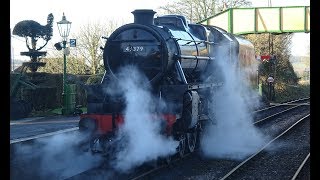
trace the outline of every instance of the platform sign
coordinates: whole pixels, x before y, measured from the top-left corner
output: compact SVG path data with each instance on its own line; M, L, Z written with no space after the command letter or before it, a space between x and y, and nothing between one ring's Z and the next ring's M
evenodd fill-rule
M76 47L76 39L70 39L70 47Z
M270 77L267 78L267 82L269 83L273 83L274 82L274 78L270 76Z
M270 60L271 56L269 55L261 55L263 56L259 55L254 56L256 57L256 60L264 62L268 62Z

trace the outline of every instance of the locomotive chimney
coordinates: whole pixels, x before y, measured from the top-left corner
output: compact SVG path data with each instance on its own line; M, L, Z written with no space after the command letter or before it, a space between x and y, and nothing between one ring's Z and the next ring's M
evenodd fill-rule
M153 25L154 23L153 19L154 15L156 12L152 10L148 9L138 9L140 10L136 10L131 13L134 15L134 23L146 25Z

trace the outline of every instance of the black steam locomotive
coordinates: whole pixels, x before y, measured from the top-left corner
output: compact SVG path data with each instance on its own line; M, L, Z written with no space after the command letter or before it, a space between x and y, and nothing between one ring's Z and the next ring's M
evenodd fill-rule
M80 130L91 132L90 145L92 151L107 153L111 141L120 125L125 122L123 114L125 104L121 96L114 97L103 90L112 82L119 78L117 72L124 66L129 64L137 67L149 79L146 83L152 87L152 93L165 101L169 105L158 114L161 120L165 121L165 133L180 142L176 152L183 157L185 151L193 152L196 145L199 133L208 121L211 121L209 112L210 96L223 84L223 80L217 61L233 61L239 70L250 67L252 63L256 63L253 46L249 41L229 33L217 27L188 23L185 17L178 15L167 15L154 18L155 11L151 10L134 10L134 23L124 25L115 30L108 38L104 48L103 58L106 71L101 84L91 85L87 89L87 113L81 115L79 126ZM251 69L250 78L254 85L256 81L257 69ZM224 55L219 55L223 51Z

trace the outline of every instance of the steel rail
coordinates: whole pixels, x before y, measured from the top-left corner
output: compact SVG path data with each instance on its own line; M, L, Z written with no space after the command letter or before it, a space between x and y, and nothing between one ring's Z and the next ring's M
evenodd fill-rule
M264 111L270 109L272 109L276 107L287 105L293 105L293 103L306 100L311 98L309 96L308 98L304 98L291 101L278 104L275 104L268 107L253 111L253 113Z
M301 164L298 169L295 173L291 180L296 180L296 179L301 171L305 164L309 158L310 157L310 153L309 153Z
M256 156L268 147L269 145L280 137L282 136L294 127L299 123L304 120L310 116L310 114L307 115L300 119L279 135L275 138L273 139L264 146L254 154L249 157L245 160L243 161L238 165L230 171L223 177L219 180L224 180L229 177L236 171L240 169L240 167L241 167L246 163L252 159L252 158Z
M34 140L40 138L51 136L64 133L74 131L79 130L79 127L75 127L73 128L65 129L53 132L37 135L23 138L21 138L10 140L10 146L11 144L20 143L22 142Z
M309 97L305 98L303 98L295 100L294 100L287 102L281 103L283 104L288 103L292 103L300 101L303 101L311 98Z
M55 124L60 123L68 123L79 122L79 120L57 120L53 121L49 121L33 122L28 121L30 122L20 122L10 123L10 125L22 125L37 124L44 124L57 123Z
M193 153L188 153L186 154L181 158L178 158L174 160L171 161L170 164L165 164L150 170L146 172L131 179L129 180L136 180L146 176L156 171L166 167L171 166L169 165L175 162L179 161L187 157Z
M135 180L139 179L156 171L166 167L170 165L165 165L167 164L163 165L162 165L158 167L148 171L142 174L131 179L131 180ZM259 120L260 122L275 116L285 112L296 108L302 106L300 105L293 107L288 109L275 114L261 120ZM171 163L178 161L184 158L185 157L190 155L192 153L190 153L186 154L183 158L179 158L175 160L174 159ZM273 107L277 107L282 105L275 105L277 106L273 106ZM254 123L252 124L254 124L258 123L256 122ZM295 102L297 101L296 99Z
M280 112L276 113L264 118L254 122L253 125L257 124L273 117L277 116L286 112L297 108L303 105L298 105L293 107L292 107L284 110Z
M130 179L132 180L136 180L144 177L154 172L166 167L171 166L169 165L171 164L178 161L183 159L188 156L192 154L190 153L186 153L184 157L175 159L171 161L170 164L165 164L163 164L152 169L148 171L136 176ZM269 116L269 118L273 117L274 116ZM294 108L289 108L292 109L297 107L292 107ZM283 110L282 114L284 112ZM278 106L273 106L276 107ZM281 106L280 104L279 106ZM253 124L255 124L254 122Z

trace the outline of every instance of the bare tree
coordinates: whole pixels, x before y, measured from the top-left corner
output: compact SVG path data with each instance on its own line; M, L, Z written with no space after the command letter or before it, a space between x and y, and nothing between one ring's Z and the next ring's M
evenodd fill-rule
M40 67L38 71L40 72L53 73L53 74L58 73L63 73L63 59L60 54L59 56L57 55L58 56L47 58L45 58L46 66L42 67ZM70 55L67 59L67 73L70 74L86 74L86 69L88 69L88 67L86 64L84 59L78 58L75 56Z
M157 11L159 15L168 14L178 14L186 16L191 22L195 22L195 23L210 17L218 13L225 7L246 7L251 6L251 2L250 2L246 0L178 0L173 2L172 2L160 7Z
M263 34L249 34L244 36L254 44L256 53L258 55L275 55L276 57L275 61L270 61L272 60L262 62L260 70L260 74L262 79L266 79L270 74L274 74L274 76L278 76L276 78L278 83L291 84L295 84L298 80L297 76L294 71L293 67L289 60L290 56L290 49L292 34L289 33L277 34L261 33Z
M226 8L231 8L246 7L250 7L252 6L252 2L247 0L216 0L216 5L217 13L218 13L222 11L226 10Z
M77 34L73 35L77 40L77 46L70 49L70 53L67 59L67 73L74 74L88 74L86 73L95 74L101 73L104 71L102 58L103 50L101 49L105 44L105 40L101 37L108 37L119 25L122 21L108 20L107 23L89 22L81 27ZM61 51L56 50L54 51L50 51L50 58L46 58L47 65L44 67L39 69L40 72L57 73L62 73L63 69L63 60L61 56Z
M103 52L100 48L104 46L105 42L105 40L101 37L107 37L118 27L120 23L114 20L108 20L107 23L101 24L103 23L95 22L90 22L86 24L81 27L79 33L75 36L77 40L77 47L75 48L76 54L77 57L85 60L89 67L89 70L91 74L98 74L100 69L101 71L102 59Z
M159 11L158 14L178 14L186 16L189 20L193 22L197 22L210 16L215 14L215 0L177 0L179 1L172 2L160 7L158 11Z

